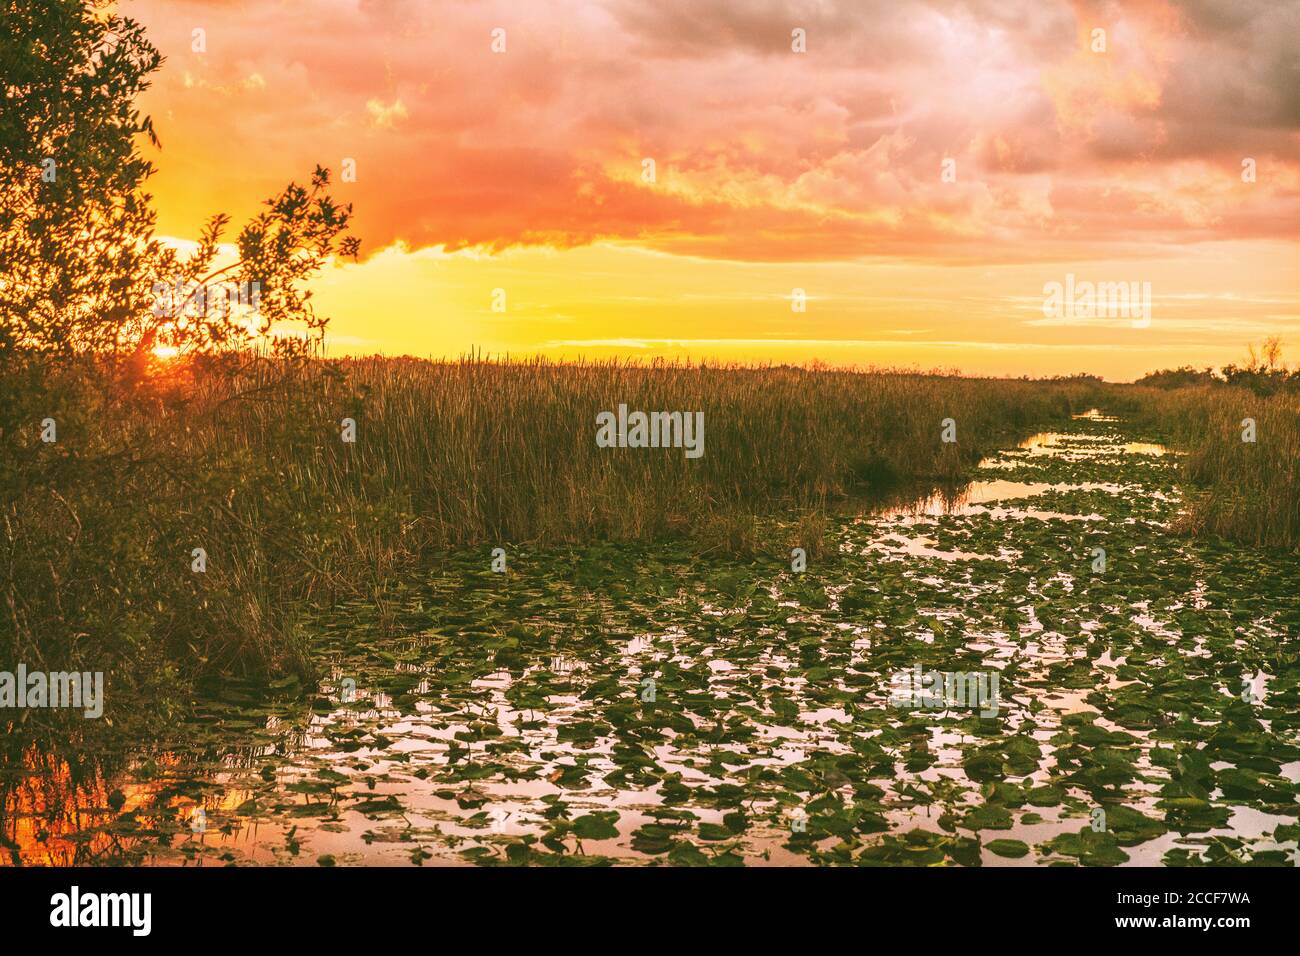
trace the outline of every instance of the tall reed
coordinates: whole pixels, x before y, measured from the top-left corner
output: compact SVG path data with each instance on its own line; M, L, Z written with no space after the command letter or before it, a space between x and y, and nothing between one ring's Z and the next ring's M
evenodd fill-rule
M6 660L108 656L131 668L140 688L200 674L306 674L312 667L299 612L347 597L379 598L399 570L458 546L487 548L510 543L559 544L688 536L709 548L738 546L759 515L788 514L813 529L826 502L840 494L881 491L903 481L949 481L970 468L984 452L1099 401L1095 383L972 379L934 374L632 364L359 359L311 366L290 376L269 361L254 361L236 375L199 366L172 368L156 402L97 405L38 455L71 455L131 435L133 466L94 474L76 466L50 471L40 485L6 498L6 535L1 543L12 634L0 635ZM704 455L690 460L681 448L601 448L596 443L596 416L623 403L633 410L703 412ZM956 443L941 440L944 419L955 421ZM356 442L343 441L343 419L355 421ZM205 554L205 571L195 571L196 548Z
M1294 392L1262 397L1247 389L1218 384L1174 389L1123 387L1116 389L1114 402L1147 427L1157 430L1188 454L1183 467L1188 500L1181 526L1192 533L1218 535L1248 544L1300 548L1300 395Z

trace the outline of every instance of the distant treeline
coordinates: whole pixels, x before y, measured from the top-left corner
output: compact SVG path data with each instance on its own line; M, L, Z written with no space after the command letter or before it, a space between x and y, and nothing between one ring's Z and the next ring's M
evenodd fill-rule
M1266 340L1258 352L1252 345L1249 349L1249 357L1245 365L1228 364L1216 370L1212 366L1199 369L1189 366L1153 372L1139 379L1135 384L1167 389L1197 386L1229 385L1248 389L1255 394L1263 396L1284 393L1300 392L1300 365L1289 371L1281 361L1281 342L1275 337Z

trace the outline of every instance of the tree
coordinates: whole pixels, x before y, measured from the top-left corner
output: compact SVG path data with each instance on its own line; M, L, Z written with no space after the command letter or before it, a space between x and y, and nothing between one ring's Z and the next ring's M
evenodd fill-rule
M302 283L336 254L357 255L359 242L346 234L352 210L328 196L329 172L317 167L306 187L291 183L236 235L237 261L217 268L227 215L212 216L193 255L183 257L155 237L156 216L145 184L155 169L140 150L160 145L152 123L134 104L163 62L141 27L106 0L0 0L0 464L0 660L106 670L150 696L173 681L175 664L188 671L205 664L203 636L215 633L237 644L266 622L243 579L212 577L201 587L158 554L188 553L198 511L233 521L228 496L236 479L272 498L278 473L195 440L191 426L201 413L216 421L247 395L246 380L286 401L308 363L257 360L176 363L177 375L163 375L153 351L163 344L184 355L245 357L254 341L277 358L308 356L326 328ZM224 282L257 292L246 308L212 292ZM219 389L225 397L188 416L185 412ZM259 661L270 668L288 656L270 647ZM278 335L290 323L303 327L304 336ZM190 388L192 374L220 388ZM308 429L305 417L284 414L286 422ZM233 622L236 612L258 618Z
M136 21L117 14L106 0L0 0L0 76L5 105L0 115L0 362L18 352L93 354L102 359L129 359L128 369L136 371L161 342L181 352L208 352L246 346L250 331L266 337L278 323L302 322L309 338L321 336L326 322L315 315L301 283L336 252L356 256L360 242L345 236L352 207L338 205L327 195L328 171L317 167L307 188L291 183L237 238L240 261L215 272L211 270L228 217L216 214L206 225L197 251L184 260L154 237L156 216L144 187L155 167L139 153L142 141L159 146L152 120L133 105L164 60ZM230 296L211 294L217 279L251 291L252 310L232 308ZM270 339L279 354L302 353L311 347L303 338Z
M1281 341L1279 336L1271 336L1264 340L1261 350L1262 356L1267 368L1270 372L1279 367L1280 363L1282 348Z
M4 108L0 115L0 358L18 348L45 352L78 349L113 351L131 319L147 307L150 261L158 249L150 240L155 218L141 187L154 168L137 151L138 135L157 143L150 120L141 117L132 104L162 60L135 21L104 13L101 5L75 0L6 0L0 8L0 80L3 84Z

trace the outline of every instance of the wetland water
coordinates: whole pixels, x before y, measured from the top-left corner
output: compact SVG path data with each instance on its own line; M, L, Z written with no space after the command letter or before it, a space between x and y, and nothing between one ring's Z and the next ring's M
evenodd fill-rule
M154 745L126 755L61 754L30 747L2 766L4 862L71 864L714 864L1296 864L1299 831L1300 701L1295 635L1300 626L1300 569L1294 556L1184 538L1168 528L1180 508L1176 455L1093 413L986 459L969 487L873 513L832 518L832 546L796 575L785 561L787 534L752 563L704 557L678 545L510 552L508 575L491 574L486 548L404 581L383 605L338 606L317 625L329 675L309 700L289 705L227 695ZM998 713L982 718L976 708L901 707L890 699L893 675L913 669L998 674Z

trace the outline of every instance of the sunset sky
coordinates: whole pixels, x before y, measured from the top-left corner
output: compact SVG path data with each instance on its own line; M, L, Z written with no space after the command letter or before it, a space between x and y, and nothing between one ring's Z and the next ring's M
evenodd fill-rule
M999 376L1091 372L1122 381L1158 367L1241 361L1247 344L1277 333L1300 360L1300 2L1072 3L1037 0L843 2L663 0L424 2L417 0L123 0L119 9L143 22L167 59L144 103L163 141L152 183L162 235L192 239L214 211L243 220L290 180L304 182L317 162L338 174L346 157L355 160L356 183L335 183L334 195L354 204L362 261L334 266L316 281L318 309L331 317L330 352L455 356L473 348L512 355L677 357L956 369ZM1152 320L1044 316L1044 285L1076 280L1151 283ZM806 312L793 311L793 289L807 292ZM505 311L493 312L493 289L505 290ZM505 30L505 52L493 52L494 29ZM793 30L804 30L807 52L794 51ZM1255 182L1243 182L1244 160L1254 160Z

